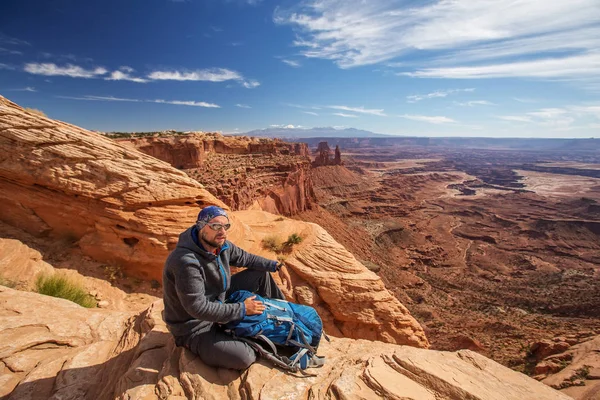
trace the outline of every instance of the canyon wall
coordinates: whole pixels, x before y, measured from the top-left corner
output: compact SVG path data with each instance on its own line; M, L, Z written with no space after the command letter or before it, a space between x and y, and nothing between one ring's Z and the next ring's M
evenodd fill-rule
M310 177L309 149L305 143L287 143L277 139L267 139L242 136L224 136L218 133L188 133L190 134L124 139L118 139L119 143L132 147L169 163L176 168L185 170L187 174L205 185L205 188L234 210L257 208L270 212L289 216L311 209L316 205Z

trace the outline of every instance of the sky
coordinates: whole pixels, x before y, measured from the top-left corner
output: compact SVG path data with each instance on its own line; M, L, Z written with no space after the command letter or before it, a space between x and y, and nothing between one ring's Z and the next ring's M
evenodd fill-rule
M239 0L1 0L0 5L0 94L22 106L40 109L50 117L98 131L157 131L169 129L237 133L272 127L350 127L394 135L425 136L534 137L600 138L600 0L313 0L307 1Z

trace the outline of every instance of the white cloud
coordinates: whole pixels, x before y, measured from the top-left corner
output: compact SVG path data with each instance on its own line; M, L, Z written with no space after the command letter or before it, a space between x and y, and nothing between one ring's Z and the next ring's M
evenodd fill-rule
M569 105L559 108L544 108L528 112L522 115L499 116L498 118L511 122L527 123L555 130L564 130L579 129L583 127L589 127L595 123L595 121L600 120L600 104L586 104L584 105Z
M246 88L252 89L257 87L261 85L260 84L258 81L254 80L251 80L247 81L242 81L242 85Z
M147 79L136 77L131 76L129 72L133 72L133 69L129 68L132 71L126 72L124 72L120 70L117 71L113 71L110 76L105 78L105 80L123 80L135 82L140 83L147 83L148 81ZM120 68L123 69L123 67Z
M0 43L8 45L21 46L31 46L31 44L27 41L12 37L0 33Z
M426 99L446 97L450 94L460 92L472 92L476 89L472 88L467 88L463 89L459 89L441 90L430 93L423 95L411 95L407 96L408 102L413 103Z
M292 26L296 33L294 45L302 48L300 54L306 57L333 60L341 69L379 63L405 68L410 76L421 77L462 78L512 76L547 78L573 78L582 76L589 78L599 74L597 53L600 48L600 8L597 0L548 1L544 0L515 0L509 4L500 0L444 0L421 2L409 2L405 0L305 0L289 8L277 8L273 17L275 22ZM413 63L417 58L421 65L416 71L411 71L401 63L409 59ZM475 67L472 62L486 61L486 65ZM536 67L542 67L542 72L535 73Z
M339 106L335 105L333 106L328 106L328 108L340 110L353 112L373 115L380 116L386 116L383 109L366 109L363 107L357 107ZM340 115L338 114L333 114L336 115Z
M238 72L222 68L216 68L214 69L208 69L192 71L179 71L175 70L169 71L155 71L150 73L147 77L153 80L165 80L188 81L202 81L221 82L231 80L239 80L243 78Z
M331 115L341 116L339 117L354 118L358 118L358 116L357 115L342 113L334 113Z
M300 129L304 127L300 125L286 124L288 125L282 124L272 124L269 126L273 128L292 129Z
M519 122L532 122L531 118L524 116L499 116L498 118L508 121Z
M415 115L400 115L398 116L407 119L435 124L455 123L458 122L450 118L443 116L435 116Z
M33 92L37 92L37 90L33 87L28 87L30 86L22 88L15 89L11 89L9 90L16 91L22 91Z
M559 58L547 58L530 61L514 62L476 66L437 68L427 68L411 72L405 72L397 74L413 77L426 78L476 79L487 78L522 77L539 78L561 78L566 79L580 77L597 78L600 74L600 53L590 53Z
M290 66L298 68L302 65L297 61L286 59L282 59L281 61L286 64Z
M303 111L303 113L315 116L318 116L319 114L314 112L308 111Z
M13 66L8 64L0 63L0 70L3 69L8 70L12 70L17 69Z
M0 47L0 54L20 55L23 55L23 52L17 50L13 50Z
M288 105L287 106L296 108L305 109L320 110L321 108L322 107L312 106L306 106L297 104L289 103L284 103L284 105Z
M76 100L93 101L107 101L130 102L138 102L153 103L166 104L179 105L199 107L212 108L220 108L220 106L212 103L192 101L172 100L155 99L153 100L136 99L124 98L119 98L111 96L97 96L87 95L83 97L59 96L55 96L60 98Z
M236 104L236 107L248 109L251 109L252 107L248 105L244 104Z
M467 106L471 107L479 105L490 106L495 105L497 104L484 100L471 100L473 101L461 102L456 102L454 103L460 106Z
M136 71L131 67L127 66L126 66L122 66L118 69L120 70L127 73L132 73Z
M50 76L67 76L75 78L95 78L104 75L109 71L102 67L96 67L92 69L85 69L82 67L71 64L67 64L66 66L59 66L53 63L26 63L24 69L25 71L32 74Z

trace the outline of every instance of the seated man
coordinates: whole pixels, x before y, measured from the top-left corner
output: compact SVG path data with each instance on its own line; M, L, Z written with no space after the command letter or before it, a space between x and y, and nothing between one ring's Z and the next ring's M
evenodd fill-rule
M249 367L257 359L254 350L247 344L223 332L219 325L251 315L261 314L266 307L253 296L240 303L225 304L226 295L237 290L246 290L269 298L286 299L274 281L269 272L280 271L282 278L291 284L289 276L281 263L248 253L227 240L227 231L230 225L226 211L216 206L209 206L200 211L196 224L180 234L177 246L167 259L163 270L164 302L164 319L178 346L183 346L198 355L207 365L243 370ZM244 267L248 269L232 276L230 270L230 265Z

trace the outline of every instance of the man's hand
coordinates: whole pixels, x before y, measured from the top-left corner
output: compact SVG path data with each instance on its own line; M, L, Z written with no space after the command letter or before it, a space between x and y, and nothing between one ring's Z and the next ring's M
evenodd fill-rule
M244 301L244 303L246 311L246 315L256 315L261 314L265 310L265 306L261 301L255 300L256 296L251 296Z
M291 292L292 290L292 283L290 275L285 264L281 263L278 266L278 273L280 278L282 282L285 286L287 292Z

